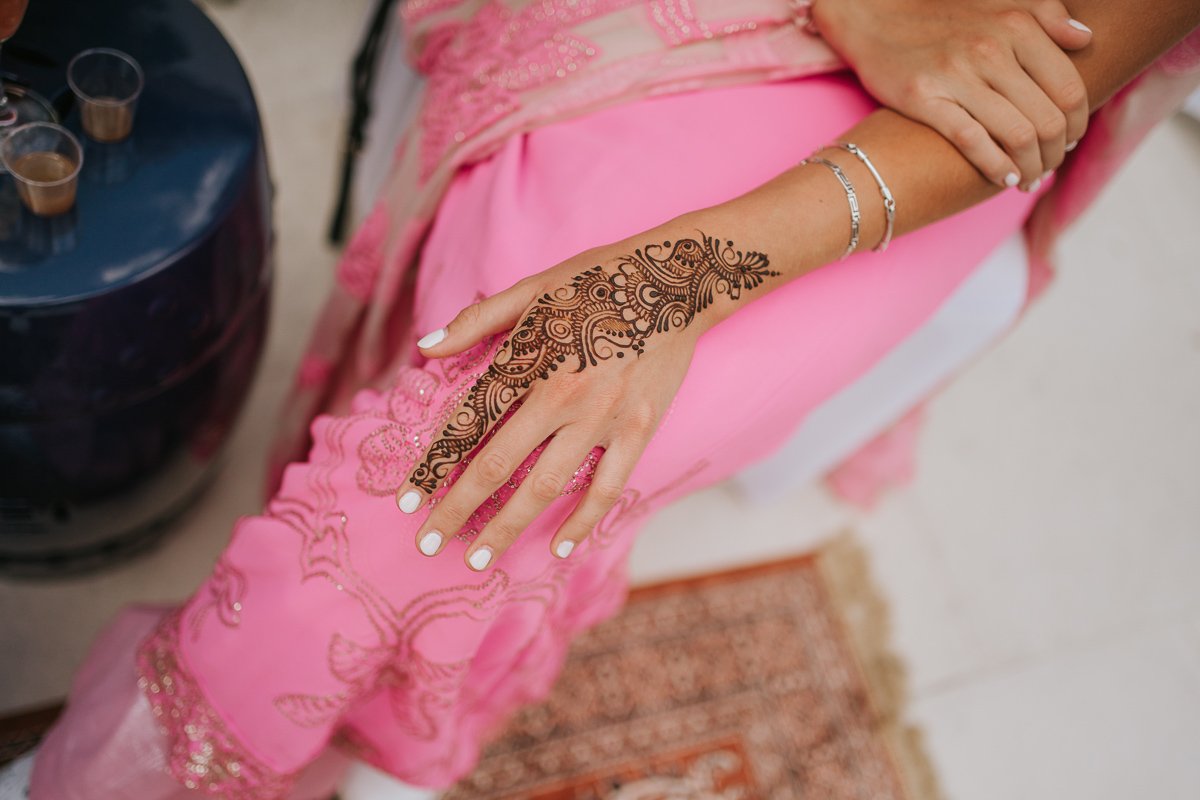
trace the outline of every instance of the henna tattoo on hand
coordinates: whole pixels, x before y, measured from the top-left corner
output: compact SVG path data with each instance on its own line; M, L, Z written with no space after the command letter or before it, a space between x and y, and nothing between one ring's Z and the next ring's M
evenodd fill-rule
M700 239L687 238L648 245L620 258L613 272L596 266L576 276L570 283L539 298L497 353L487 371L474 384L412 476L412 483L430 494L460 460L477 446L491 426L537 380L544 379L572 359L575 363L574 373L612 358L624 358L628 351L640 356L650 335L685 328L721 295L737 301L744 290L756 289L767 277L778 276L763 253L737 251L732 244L700 233Z

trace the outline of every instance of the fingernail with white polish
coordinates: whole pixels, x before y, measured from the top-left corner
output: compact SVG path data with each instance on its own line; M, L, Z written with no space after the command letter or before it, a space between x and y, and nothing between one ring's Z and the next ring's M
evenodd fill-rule
M1074 150L1079 144L1079 140L1068 143L1065 147L1065 151L1070 152Z
M556 555L560 558L567 558L574 549L575 543L569 540L565 540L560 542L555 551Z
M420 493L414 490L409 490L402 495L398 502L398 506L401 511L407 514L413 513L419 507L421 499Z
M489 563L492 557L492 551L486 547L481 547L470 556L468 561L472 569L479 571L484 569Z
M417 346L423 349L432 347L440 343L446 337L447 329L443 327L425 335L425 336L418 340Z
M1053 174L1053 170L1047 170L1040 177L1039 181L1043 181L1051 175Z
M1014 172L1009 172L1004 179L1004 185L1010 188L1016 186L1020 179L1018 174Z
M1041 182L1041 178L1036 179L1027 187L1026 192L1031 193L1036 192L1040 188Z
M431 556L436 554L441 544L442 540L441 534L436 531L430 531L423 536L419 544L419 548L424 555Z
M1068 20L1068 24L1072 27L1080 31L1088 33L1092 33L1091 29L1083 23L1073 18Z

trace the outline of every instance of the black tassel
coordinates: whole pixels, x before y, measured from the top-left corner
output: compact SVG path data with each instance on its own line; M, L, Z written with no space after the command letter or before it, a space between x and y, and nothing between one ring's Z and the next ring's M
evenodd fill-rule
M379 52L390 13L397 0L378 0L369 26L354 60L351 72L351 86L352 104L342 151L342 165L336 203L333 211L327 236L331 243L340 244L344 239L350 208L350 195L353 182L357 157L364 143L364 130L371 113L370 98L376 75Z

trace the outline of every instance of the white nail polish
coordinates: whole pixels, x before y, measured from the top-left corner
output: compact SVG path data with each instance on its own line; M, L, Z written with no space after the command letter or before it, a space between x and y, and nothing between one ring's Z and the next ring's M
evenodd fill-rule
M1088 33L1092 33L1091 29L1083 23L1073 18L1068 20L1068 24L1072 27L1080 31Z
M414 490L409 490L402 495L398 502L398 506L401 511L407 514L413 513L420 505L421 497L420 493Z
M1020 179L1018 174L1014 172L1010 172L1005 176L1004 181L1005 186L1011 188L1017 185Z
M1039 178L1033 181L1027 188L1026 191L1030 193L1036 192L1040 187L1041 183L1041 179Z
M436 554L441 544L442 540L441 534L435 531L430 531L423 536L419 544L419 548L424 555L431 556Z
M1074 150L1079 144L1079 140L1068 143L1065 147L1065 151L1070 152Z
M490 562L492 557L492 553L490 549L486 547L482 547L473 553L469 558L469 563L472 569L479 571L485 568Z
M1046 170L1040 177L1039 181L1043 181L1047 178L1052 174L1053 174L1053 170Z
M432 347L438 344L445 339L447 330L444 326L432 332L427 334L417 342L417 346L423 349Z
M556 555L560 558L567 558L574 549L575 543L569 540L565 540L560 542L555 551Z

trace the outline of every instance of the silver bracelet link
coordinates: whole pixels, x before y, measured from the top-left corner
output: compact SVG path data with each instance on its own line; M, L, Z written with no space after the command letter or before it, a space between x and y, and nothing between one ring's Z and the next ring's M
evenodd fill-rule
M811 156L798 163L802 166L811 163L820 164L830 169L842 185L846 193L851 215L851 233L848 245L840 260L844 260L856 250L859 242L861 214L857 196L852 183L838 165L831 161L821 157Z
M885 252L893 235L895 219L896 204L893 194L871 160L863 150L855 144L846 142L837 142L836 145L850 153L866 166L878 186L886 214L886 224L885 231L880 241L872 250L878 252Z

